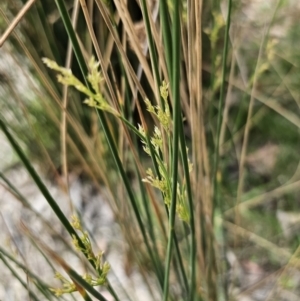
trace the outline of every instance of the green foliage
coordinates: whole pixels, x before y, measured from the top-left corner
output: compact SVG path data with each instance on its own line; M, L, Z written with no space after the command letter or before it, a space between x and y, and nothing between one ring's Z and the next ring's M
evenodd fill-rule
M63 269L68 277L57 271L54 276L62 282L62 287L53 289L7 251L0 241L0 259L35 300L51 300L60 296L66 298L80 295L85 300L105 300L103 290L115 301L123 300L120 286L110 279L115 263L106 261L103 252L96 252L92 233L87 231L81 219L83 212L75 212L71 199L70 212L64 213L61 201L54 198L35 167L36 162L41 172L55 174L63 189L68 192L69 175L78 170L87 181L102 191L113 212L125 245L124 265L126 272L136 270L154 300L229 300L237 297L230 291L229 267L225 262L231 250L241 260L253 261L269 270L297 264L298 241L285 239L276 216L277 209L300 210L297 196L299 176L298 165L299 157L298 54L291 45L298 35L297 26L285 29L284 39L277 39L274 31L288 8L288 1L280 1L272 12L261 7L254 17L252 3L236 3L215 1L203 4L199 1L145 1L127 4L123 1L80 1L44 0L35 3L6 42L8 51L17 63L22 55L27 60L23 67L35 82L26 88L34 94L29 100L16 89L16 80L6 80L1 95L5 99L1 105L0 127L69 236L62 234L65 247L87 273L76 272L71 259L56 254L55 245L46 244L44 237L36 237L31 228L23 231L43 255L49 265L56 264L55 270ZM19 10L26 1L15 1L14 5L8 1L1 5L1 29ZM289 274L284 272L277 283L286 290L295 290L296 286ZM32 210L30 204L3 175L3 185ZM10 263L13 262L30 276L28 287ZM267 19L265 27L255 22L254 18ZM290 248L294 255L284 248Z

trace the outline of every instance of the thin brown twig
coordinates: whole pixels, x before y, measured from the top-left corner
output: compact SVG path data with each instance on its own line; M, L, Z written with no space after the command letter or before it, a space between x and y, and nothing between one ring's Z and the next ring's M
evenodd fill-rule
M25 15L26 13L31 7L34 4L35 0L29 0L23 7L13 21L8 27L0 39L0 47L2 47L4 43L15 28L21 20Z

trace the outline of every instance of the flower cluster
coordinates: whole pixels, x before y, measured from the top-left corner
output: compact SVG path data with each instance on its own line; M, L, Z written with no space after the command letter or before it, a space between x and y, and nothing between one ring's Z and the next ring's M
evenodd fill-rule
M107 273L108 273L110 269L110 265L106 262L103 263L102 256L103 258L103 252L101 252L97 255L94 254L89 236L87 232L83 230L82 226L78 217L76 216L72 216L72 221L71 223L75 230L81 232L80 240L84 247L81 247L76 237L74 235L73 238L73 243L76 249L76 250L80 251L85 254L88 260L92 261L95 267L98 274L98 278L94 281L95 285L100 285L105 284L106 280Z
M93 56L88 63L89 70L89 74L87 75L87 79L91 86L93 91L87 87L79 80L74 76L71 70L60 66L55 62L47 58L43 58L43 62L51 69L59 72L57 77L58 81L64 85L71 86L73 87L87 96L87 99L83 102L87 105L113 114L118 116L118 112L106 101L101 92L99 86L103 79L99 70L99 62L96 62Z
M161 191L163 198L165 204L170 208L172 189L172 178L170 170L167 165L163 160L161 155L163 154L163 136L161 130L155 125L153 135L150 139L150 145L148 145L145 131L141 125L138 125L138 130L142 137L143 149L149 155L151 155L150 147L153 149L156 161L159 171L159 176L155 176L153 171L150 167L147 171L147 177L142 181L148 183ZM171 133L172 121L168 101L168 85L164 80L160 89L160 94L163 100L162 107L152 105L149 99L145 99L147 110L152 114L156 116L165 133L166 138L171 139ZM180 218L185 221L189 221L189 215L186 200L186 189L184 185L180 186L177 182L177 194L178 198L176 210ZM189 161L190 172L192 169L192 165Z
M63 287L61 288L51 288L50 290L58 297L64 294L71 293L77 291L77 289L74 283L65 278L65 277L58 272L56 272L55 277L57 279L63 282Z
M169 133L172 125L172 121L168 102L168 85L164 80L160 88L160 92L163 102L162 107L163 105L163 108L158 105L157 106L153 106L148 98L147 100L146 98L145 103L148 111L153 114L157 117L160 123L166 132Z
M170 166L164 161L162 157L164 145L164 139L172 140L172 119L168 102L169 92L169 85L163 80L160 90L162 101L161 105L153 106L149 99L145 99L145 103L148 111L156 117L161 127L155 126L153 135L150 139L150 146L145 131L141 125L138 125L138 130L142 138L143 148L148 155L151 155L151 149L154 153L154 159L158 167L158 171L159 175L155 176L151 168L147 172L147 177L142 181L150 183L154 187L158 188L161 192L165 203L168 207L170 206L172 191L172 171ZM92 57L89 62L89 72L87 79L91 88L87 87L73 75L71 70L58 66L55 62L45 58L43 60L48 67L59 72L58 81L65 85L72 86L87 96L87 99L83 102L88 105L95 108L112 113L117 117L121 117L119 113L105 100L100 91L100 84L103 79L99 70L99 63ZM74 221L74 228L82 233L81 241L85 248L80 247L76 237L73 237L73 242L77 249L85 253L88 259L93 261L97 267L100 276L105 266L101 267L101 256L95 256L92 250L91 244L87 233L81 229L77 221ZM188 221L189 217L186 201L186 187L177 183L177 190L178 199L177 206L177 212L181 220ZM190 170L192 169L192 165L189 161ZM170 152L172 152L170 145Z
M80 240L84 247L81 247L76 237L73 235L73 243L76 249L77 250L83 252L87 256L88 260L92 261L96 269L97 273L97 277L93 277L92 275L88 274L83 275L82 278L88 283L92 286L96 286L105 285L107 281L107 275L110 269L110 265L106 262L103 263L103 252L101 252L97 255L93 253L91 242L87 232L83 230L82 226L78 217L76 216L72 216L72 221L71 223L75 230L79 231L81 233ZM77 291L77 288L75 284L64 277L60 273L56 272L55 278L61 280L63 284L62 288L54 288L50 289L56 296L60 296L64 294L71 293Z

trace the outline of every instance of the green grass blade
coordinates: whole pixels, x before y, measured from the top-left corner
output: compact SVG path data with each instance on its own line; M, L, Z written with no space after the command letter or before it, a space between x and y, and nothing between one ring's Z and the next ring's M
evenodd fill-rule
M172 169L172 194L170 210L169 221L169 233L167 250L166 261L165 275L164 286L164 293L163 300L168 301L169 287L170 265L171 261L173 246L173 242L175 230L174 229L176 209L177 193L178 166L179 148L179 137L181 112L180 103L180 17L179 12L180 14L179 0L175 0L174 3L173 28L173 51L172 74L172 84L174 124L173 127L173 146Z
M28 276L34 280L36 285L41 292L49 299L51 296L52 298L52 293L49 289L49 285L48 285L36 275L31 271L23 264L17 260L12 256L5 250L0 246L0 253L6 257L10 260L25 272Z
M16 259L11 255L4 249L0 246L0 253L1 253L6 257L9 259L20 268L26 272L29 276L41 284L43 287L48 288L48 285L35 274L31 271L23 264Z
M120 174L128 194L130 202L137 220L140 229L149 254L154 266L158 269L157 263L156 263L154 255L148 240L147 233L138 210L138 206L129 181L126 174L119 156L117 148L115 144L104 114L102 111L97 110L98 115L100 123L102 127L108 143L110 150ZM79 64L87 86L92 90L89 82L86 77L87 75L88 69L85 62L74 31L68 13L62 0L55 0L58 7L73 47L73 49Z
M29 295L33 300L38 301L39 301L39 299L36 295L29 287L21 278L12 267L0 252L0 258L5 265L11 272L15 278L16 279L18 280L25 289L26 290L28 291Z
M221 128L223 116L223 110L225 94L226 77L227 63L227 59L229 44L229 33L231 18L231 12L232 0L228 0L228 9L225 34L225 39L223 51L222 75L222 79L221 83L218 110L217 129L216 144L215 148L214 167L214 176L213 180L214 188L214 202L213 211L214 213L215 206L221 204L218 204L218 187L217 174L219 166L219 152L220 144L219 146ZM213 221L213 216L212 219Z
M185 288L188 292L188 283L187 278L184 267L181 253L176 235L176 233L174 233L174 242L177 259L181 272ZM146 140L150 151L150 155L153 163L156 175L160 181L161 179L161 175L159 169L158 164L155 157L156 155L153 149L152 142L151 144L149 134L150 133L146 132ZM169 210L167 205L165 203L165 209L168 219L169 217ZM162 159L161 157L157 159L161 161L161 166L163 169L163 164ZM180 281L180 285L183 287L182 283ZM176 270L176 274L178 272L177 268ZM178 273L176 277L179 277Z
M89 87L91 86L90 85L86 77L88 72L88 69L81 51L80 46L75 33L74 29L73 29L71 20L67 10L65 6L64 1L60 0L55 0L55 2L57 6L59 11L66 30L73 47L74 52L79 65L81 71L85 81L85 84Z
M152 36L148 9L147 10L147 5L145 0L142 0L141 3L142 11L144 19L147 36L148 41L149 45L150 56L151 60L151 64L158 91L158 95L159 95L160 79L158 67L157 53L156 52L154 41ZM150 16L151 18L151 13Z
M160 16L160 20L162 28L162 33L164 44L166 60L168 70L170 77L170 81L172 81L172 74L173 76L172 69L172 42L171 37L170 22L170 18L168 12L168 8L166 0L160 0L159 2Z
M26 156L21 148L17 142L10 133L7 128L7 127L2 119L0 119L0 127L14 149L25 166L27 170L44 196L48 203L51 207L65 228L69 233L72 237L74 235L79 238L77 234L72 226L59 207L56 202L53 198L45 185L42 180L37 173Z
M19 145L10 133L2 119L0 117L0 127L14 149L23 163L32 178L35 182L38 187L48 203L56 215L70 235L71 237L75 237L78 241L79 245L82 249L86 249L85 248L78 235L56 202L53 198L45 185L37 173L24 153ZM92 261L90 259L90 263L94 266Z
M187 154L185 138L183 130L183 125L180 121L180 137L181 151L184 171L186 182L187 196L189 205L190 221L191 239L190 262L191 278L190 282L190 286L189 293L190 291L189 300L194 300L195 297L196 285L196 235L195 226L194 209L192 193L192 189L190 179L190 175L188 159Z
M92 295L98 300L103 301L107 301L107 299L105 298L96 290L88 283L78 274L72 269L71 269L67 271L69 272L68 273L72 279L73 279L79 284L87 291ZM89 300L91 300L90 297Z

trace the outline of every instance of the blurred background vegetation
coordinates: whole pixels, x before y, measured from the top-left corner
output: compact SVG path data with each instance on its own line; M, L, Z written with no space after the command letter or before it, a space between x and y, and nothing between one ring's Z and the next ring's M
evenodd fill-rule
M181 1L180 3L181 33L181 71L180 94L186 142L195 171L191 178L193 192L197 233L197 300L242 300L247 274L258 272L256 285L263 288L265 276L274 273L277 287L292 294L296 299L300 294L300 288L295 279L299 265L297 258L300 222L299 117L299 57L298 44L300 32L299 16L300 5L293 0L269 1L232 1L225 82L221 80L228 5L226 1ZM133 212L124 195L126 190L120 183L118 172L95 110L83 104L85 96L73 88L68 88L58 83L55 72L47 68L42 61L43 56L55 61L59 65L72 69L74 75L84 82L80 66L72 51L69 38L55 0L37 0L2 46L0 58L0 116L18 141L29 159L39 170L42 176L52 181L68 194L70 176L74 175L91 184L96 191L107 191L107 199L126 244L124 270L136 269L149 281L153 272L149 255L144 247L138 248L143 240L136 233L136 223L132 222ZM90 18L88 22L78 0L69 0L64 2L73 24L85 61L97 52L87 25L90 21L115 94L115 100L106 83L100 84L104 95L135 127L144 118L151 132L158 121L148 116L143 100L143 96L129 72L128 62L149 100L158 99L156 77L148 46L149 36L145 27L145 15L142 10L142 1L84 1ZM167 228L167 223L160 197L143 186L140 175L152 163L143 151L138 137L128 133L120 121L107 114L106 119L117 147L127 176L135 191L143 220L148 221L147 205L153 217L154 233L158 240L158 255L163 263L166 244L160 222ZM149 0L147 6L157 32L153 32L160 78L171 81L160 30L161 23L159 1ZM27 1L23 0L3 0L0 5L0 27L2 34ZM177 288L176 280L172 279L171 300L188 300L182 287ZM286 298L271 289L264 300L295 300ZM15 166L18 161L15 157L2 167L3 175ZM99 5L103 6L108 17L114 19L113 30L108 26ZM166 1L170 25L174 8L171 1ZM225 90L224 103L219 107L222 84ZM189 253L188 244L180 247L184 255ZM198 11L189 10L189 5L200 6ZM125 53L117 47L115 33ZM223 115L219 133L218 114ZM187 266L188 256L183 255L184 266ZM216 151L219 162L214 170ZM69 216L73 206L64 212ZM179 263L174 262L175 275ZM236 270L237 264L241 269L241 275ZM150 283L148 287L155 290L155 285ZM218 184L218 192L211 188ZM235 286L241 287L237 294ZM249 296L254 298L250 288Z

